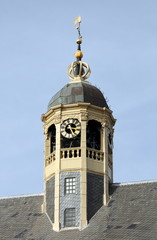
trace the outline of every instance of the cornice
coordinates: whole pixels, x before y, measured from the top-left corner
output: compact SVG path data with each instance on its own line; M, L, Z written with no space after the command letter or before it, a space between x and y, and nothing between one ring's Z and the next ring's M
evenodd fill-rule
M99 121L102 125L105 121L107 125L111 125L114 126L116 121L113 116L111 110L104 107L104 108L99 107L91 104L89 103L75 103L73 104L68 104L64 105L60 104L51 108L50 110L41 116L41 120L48 125L52 124L56 124L68 118L77 118L84 121L93 120Z

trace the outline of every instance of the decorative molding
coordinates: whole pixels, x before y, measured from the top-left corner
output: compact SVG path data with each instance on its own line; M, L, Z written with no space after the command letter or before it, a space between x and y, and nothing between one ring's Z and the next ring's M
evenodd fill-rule
M48 129L51 125L60 123L61 121L61 114L54 114L56 115L52 115L54 116L50 118L47 122L47 123L44 124L44 135L48 130Z
M81 112L81 121L87 121L88 119L88 113L86 112Z
M90 120L94 120L101 123L102 125L104 123L103 119L101 117L91 114L89 114L88 118L88 122Z
M48 133L48 125L46 123L44 126L44 135L46 136Z
M46 118L45 114L42 114L41 117L41 121L45 123L46 122Z
M112 126L109 118L105 116L105 118L103 115L103 117L99 115L98 117L98 115L90 114L89 115L88 120L94 120L98 122L103 126L101 127L106 127L111 128L111 126Z
M62 120L63 121L69 118L80 119L80 115L78 114L74 114L68 113L70 114L67 113L66 115L62 115L61 121Z
M61 114L58 114L58 113L54 115L52 119L53 124L57 124L61 122Z

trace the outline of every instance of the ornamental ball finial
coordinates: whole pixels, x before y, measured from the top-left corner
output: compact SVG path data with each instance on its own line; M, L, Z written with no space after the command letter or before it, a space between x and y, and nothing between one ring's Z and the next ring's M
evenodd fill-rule
M83 55L82 51L79 50L75 52L75 57L78 58L82 58L83 56Z

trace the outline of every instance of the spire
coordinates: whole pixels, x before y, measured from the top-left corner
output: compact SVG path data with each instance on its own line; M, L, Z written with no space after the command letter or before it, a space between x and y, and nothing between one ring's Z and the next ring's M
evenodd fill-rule
M74 22L74 25L77 25L76 28L78 32L78 40L77 38L76 42L78 46L77 47L77 51L75 53L76 61L69 65L68 70L68 74L69 78L75 81L75 82L78 81L78 82L83 81L89 77L91 72L88 64L84 62L82 62L83 54L81 50L82 38L82 36L80 30L80 25L81 21L82 21L80 16L76 17L76 18Z
M82 37L80 31L80 29L81 17L79 16L75 19L74 24L75 25L79 24L78 25L76 28L78 31L78 38L76 42L78 45L77 52L75 52L75 56L77 61L81 61L82 56L83 58L83 53L81 51Z

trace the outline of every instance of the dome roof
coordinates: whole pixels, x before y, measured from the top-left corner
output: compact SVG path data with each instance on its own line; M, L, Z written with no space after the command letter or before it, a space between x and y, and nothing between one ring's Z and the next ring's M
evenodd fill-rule
M73 83L65 85L63 88L52 97L48 105L48 110L50 110L50 108L59 104L70 104L82 102L85 103L90 103L93 105L100 107L104 107L109 108L103 95L101 91L97 88L85 82L76 82L78 83Z

